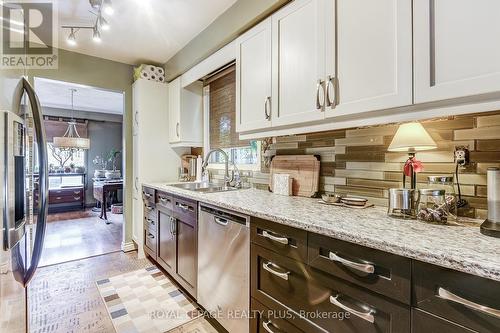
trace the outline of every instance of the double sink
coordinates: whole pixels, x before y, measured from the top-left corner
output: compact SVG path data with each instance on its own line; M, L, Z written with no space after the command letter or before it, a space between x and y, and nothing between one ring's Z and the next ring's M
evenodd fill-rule
M171 186L187 190L203 193L209 193L224 192L237 190L240 188L228 186L221 186L216 184L210 183L179 183L177 184L173 184L169 186Z

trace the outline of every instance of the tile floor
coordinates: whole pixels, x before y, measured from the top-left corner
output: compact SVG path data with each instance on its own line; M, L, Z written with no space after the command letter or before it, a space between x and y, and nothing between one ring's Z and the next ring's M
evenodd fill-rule
M96 281L111 276L144 268L153 265L148 259L137 259L137 252L131 252L127 253L119 252L108 254L46 267L39 268L28 289L28 306L30 314L30 333L113 333L114 329L110 318L97 288ZM199 318L172 330L171 333L212 333L216 332L205 319Z
M112 223L106 224L103 220L99 219L99 212L85 211L54 214L49 214L44 245L40 266L46 266L60 263L118 251L121 249L123 221L123 215L119 214L108 214L108 220Z

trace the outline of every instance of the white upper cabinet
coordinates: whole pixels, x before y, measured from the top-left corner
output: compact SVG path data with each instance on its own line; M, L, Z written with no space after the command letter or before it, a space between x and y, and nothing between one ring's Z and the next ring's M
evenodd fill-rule
M273 102L272 97L271 83L272 77L272 50L271 19L269 18L253 28L237 39L236 44L236 83L236 128L237 132L248 131L270 127L271 125L271 107Z
M403 106L412 104L412 15L411 0L328 0L326 4L326 87L327 91L325 111L327 117L342 116L357 113Z
M414 0L414 99L416 103L448 99L485 93L500 91L500 0Z
M272 16L273 52L273 81L272 126L288 125L323 119L324 97L325 57L325 0L295 0Z
M178 78L169 83L168 91L169 99L169 140L172 147L203 147L203 109L202 105L203 95L203 90L202 83L198 81L193 83L187 87L182 87L182 80L180 76Z

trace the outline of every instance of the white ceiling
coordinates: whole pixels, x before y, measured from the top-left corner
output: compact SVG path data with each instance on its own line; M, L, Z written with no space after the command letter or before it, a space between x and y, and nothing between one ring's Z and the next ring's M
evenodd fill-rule
M102 43L95 43L92 39L92 30L81 30L77 32L77 46L70 46L65 42L70 30L59 28L59 48L71 50L81 53L134 65L142 63L152 63L163 64L169 59L234 3L237 0L112 0L114 11L113 16L103 15L111 26L110 30L101 32ZM79 25L90 26L95 22L95 16L88 12L91 8L88 0L58 0L59 26L66 25Z
M34 85L42 107L61 108L71 110L71 93L70 89L74 89L78 90L74 94L74 108L75 110L122 115L124 108L124 101L123 94L119 92L115 92L77 84L41 78L35 78Z

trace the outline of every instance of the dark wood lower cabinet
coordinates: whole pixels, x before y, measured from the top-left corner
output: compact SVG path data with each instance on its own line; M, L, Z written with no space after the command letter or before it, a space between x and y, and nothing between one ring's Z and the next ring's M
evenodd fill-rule
M250 333L269 333L269 331L276 333L302 333L311 332L302 330L293 325L293 323L286 320L292 320L287 312L275 309L273 310L252 298L251 301L251 308L253 311L250 323Z
M177 219L176 231L175 231L177 239L177 274L182 280L177 281L190 292L192 296L196 297L197 279L197 224L195 220L187 222Z
M181 286L196 300L197 294L197 258L198 254L197 245L197 228L198 224L197 215L197 202L190 200L175 197L169 194L143 187L143 200L145 205L144 238L144 251L164 269Z
M159 210L158 218L159 230L159 240L158 259L161 265L166 271L172 275L176 273L176 266L177 250L175 232L175 226L176 222L172 215L172 213L168 211Z

